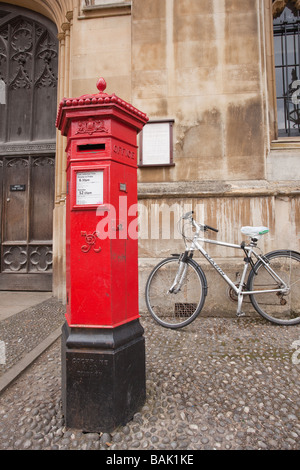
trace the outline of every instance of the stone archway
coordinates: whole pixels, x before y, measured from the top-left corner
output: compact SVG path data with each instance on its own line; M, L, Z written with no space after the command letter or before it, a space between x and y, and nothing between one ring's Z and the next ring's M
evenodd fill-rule
M58 46L56 26L47 18L28 9L0 2L0 78L3 90L0 106L0 210L1 218L0 241L1 256L0 277L0 290L52 290L52 223L54 196L55 132L58 56Z
M272 6L273 18L276 18L281 15L281 14L288 4L290 4L291 7L297 10L300 10L300 0L272 0Z
M73 11L74 5L73 6L74 0L9 0L5 2L8 4L14 5L28 9L37 12L44 16L49 18L52 22L56 24L59 33L62 31L62 24L66 22L67 13Z
M58 70L57 93L57 103L65 96L70 96L69 81L71 43L72 39L73 13L74 6L78 6L77 0L6 0L5 4L18 6L40 14L50 19L57 26L58 52ZM64 236L66 187L65 176L65 138L60 133L56 133L55 182L54 206L53 217L53 293L61 300L65 300L65 240Z

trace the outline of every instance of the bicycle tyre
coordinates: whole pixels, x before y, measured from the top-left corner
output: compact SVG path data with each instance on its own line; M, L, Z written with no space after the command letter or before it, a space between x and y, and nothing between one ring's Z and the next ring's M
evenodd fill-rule
M289 287L288 293L274 293L250 294L249 296L253 306L258 313L266 319L276 324L283 325L294 325L300 323L300 254L294 251L288 250L278 250L264 255L274 270ZM259 290L263 288L272 289L280 287L267 271L262 262L259 260L249 274L248 281L248 291Z
M186 326L196 319L203 307L207 290L207 284L205 276L199 265L189 257L185 262L187 266L186 276L179 292L170 294L169 289L173 283L179 266L179 255L174 255L173 257L167 258L158 263L150 274L146 284L145 297L148 310L151 315L156 322L165 328L178 329Z

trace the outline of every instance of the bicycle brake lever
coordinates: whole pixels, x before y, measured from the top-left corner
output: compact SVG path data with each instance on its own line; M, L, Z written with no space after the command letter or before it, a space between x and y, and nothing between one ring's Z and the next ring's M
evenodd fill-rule
M182 215L182 219L186 219L185 220L191 217L194 213L194 211L189 211L191 212L187 212L183 217Z

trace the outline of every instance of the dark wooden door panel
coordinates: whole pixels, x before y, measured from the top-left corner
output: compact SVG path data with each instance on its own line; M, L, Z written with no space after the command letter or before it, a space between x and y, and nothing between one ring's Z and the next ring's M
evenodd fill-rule
M10 159L4 160L4 178L3 219L3 234L2 243L9 243L18 241L25 243L27 242L28 213L28 158L14 158Z
M0 284L0 289L15 290L51 290L52 276L52 218L54 202L54 156L47 156L33 157L2 158L0 168L4 176L3 182L2 223L1 263Z
M3 214L2 216L3 208L3 161L4 160L0 159L0 240L2 243L2 228ZM1 270L1 266L0 268Z
M8 124L8 128L7 141L24 141L30 133L31 123L30 102L31 98L31 94L30 90L21 87L16 89L12 86L9 91L9 99Z
M30 210L30 233L29 240L30 242L43 240L46 242L52 240L52 216L54 201L54 195L55 163L54 158L48 157L38 157L32 159L30 189L31 193Z
M17 290L52 290L52 217L54 202L55 164L55 154L49 149L55 147L55 122L57 99L58 45L56 26L46 18L32 11L8 4L0 3L0 218L0 238L1 260L0 267L0 289Z
M18 273L14 274L1 273L0 278L0 290L25 291L52 291L52 276L50 273L44 274L22 274Z

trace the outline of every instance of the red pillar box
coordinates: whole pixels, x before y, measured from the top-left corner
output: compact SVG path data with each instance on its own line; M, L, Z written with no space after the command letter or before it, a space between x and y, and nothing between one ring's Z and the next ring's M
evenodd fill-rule
M116 96L105 93L106 83L100 78L97 84L99 94L85 95L76 99L63 99L59 107L56 126L67 139L66 265L67 309L62 338L62 395L66 426L92 432L109 432L119 425L127 422L145 401L145 348L142 328L139 322L138 303L138 243L136 230L137 204L137 135L148 120L146 115Z

